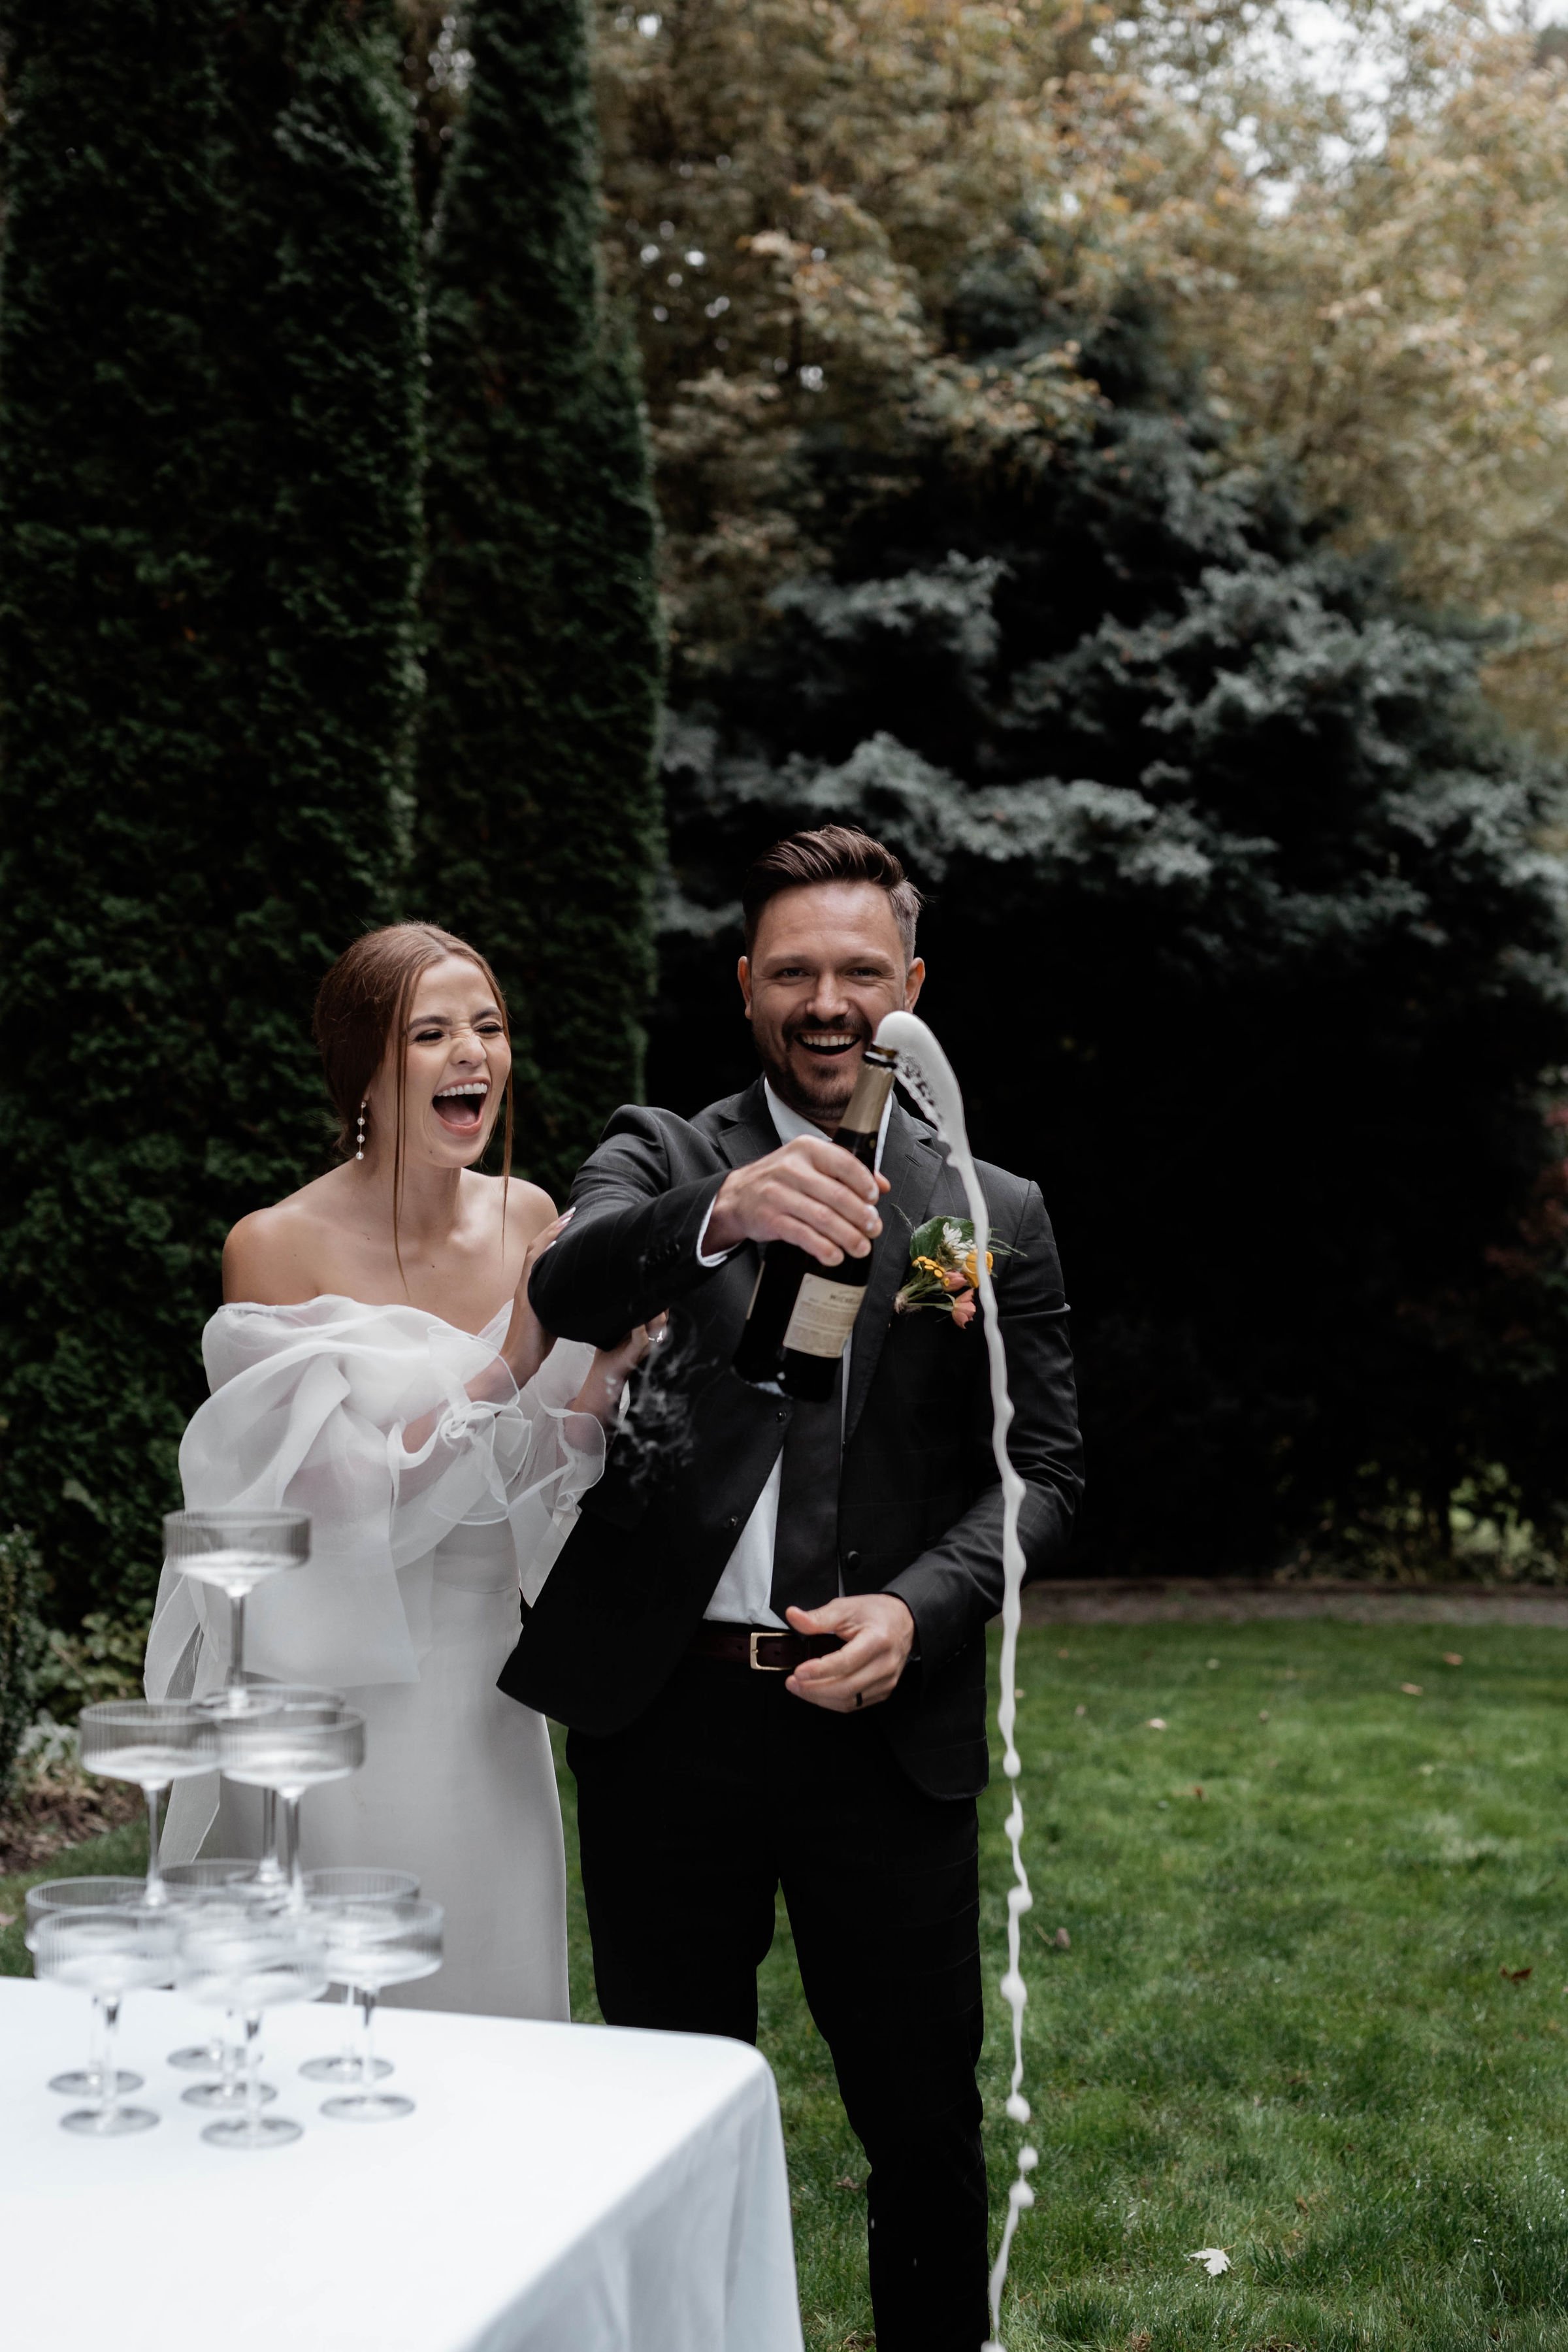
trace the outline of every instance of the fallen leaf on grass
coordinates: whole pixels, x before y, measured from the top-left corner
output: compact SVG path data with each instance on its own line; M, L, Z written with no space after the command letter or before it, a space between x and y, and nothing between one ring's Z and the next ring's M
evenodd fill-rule
M14 1924L16 1915L0 1913L0 1929L4 1929Z
M1532 1967L1529 1966L1517 1969L1510 1969L1502 1965L1500 1969L1500 1976L1513 1983L1520 1983L1529 1979L1532 1973Z
M1053 1942L1057 1948L1064 1949L1070 1948L1070 1935L1065 1927L1058 1927L1055 1933Z
M1268 1710L1265 1709L1260 1709L1258 1713L1258 1719L1260 1723L1267 1723L1269 1719Z
M1424 1696L1423 1686L1413 1683L1406 1682L1398 1685L1404 1694L1413 1696Z
M1148 1718L1145 1727L1162 1731L1169 1727L1164 1718L1158 1717Z
M861 2184L852 2176L846 2175L836 2178L835 2186L840 2189L854 2191L858 2190Z
M1082 1703L1075 1706L1075 1717L1086 1717L1087 1709Z
M1461 1666L1464 1663L1463 1654L1450 1652L1442 1654L1442 1661L1445 1664L1454 1667Z
M1194 1784L1192 1792L1194 1799L1203 1800L1205 1793L1202 1784Z
M1220 1664L1220 1660L1216 1657L1211 1657L1205 1661L1205 1665L1210 1670L1216 1670Z
M1068 1649L1061 1648L1057 1653L1058 1659L1065 1660L1069 1656Z
M1212 2247L1190 2252L1186 2258L1204 2264L1211 2277L1218 2276L1228 2271L1231 2266L1230 2257L1225 2249Z

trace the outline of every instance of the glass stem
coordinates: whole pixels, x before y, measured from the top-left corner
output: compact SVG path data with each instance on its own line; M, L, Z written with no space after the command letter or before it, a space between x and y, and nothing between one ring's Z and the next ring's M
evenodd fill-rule
M375 2055L374 2052L374 2018L377 1995L374 1987L360 1987L358 1990L362 2024L360 2049L361 2089L367 2092L374 2089Z
M161 1868L160 1801L172 1783L142 1784L147 1809L149 1846L144 1901L149 1908L164 1907L169 1900Z
M300 1795L296 1793L279 1792L283 1835L284 1867L289 1884L289 1907L293 1913L301 1914L305 1911L305 1894L300 1846Z
M246 2079L245 2119L249 2133L254 2137L258 2131L262 2109L260 2095L258 2032L261 2020L258 2011L246 2016L244 2021Z
M275 1887L282 1884L284 1874L279 1856L279 1803L277 1790L268 1789L262 1791L261 1834L262 1851L256 1875L258 1884Z
M239 2074L246 2056L243 2042L239 2038L243 2033L243 2023L237 2012L227 2011L225 2018L226 2031L220 2035L220 2082L226 2095L226 2108L234 2104L234 2095L238 2087Z
M245 1685L244 1660L246 1593L242 1591L229 1592L230 1616L230 1657L225 1688L231 1694L242 1690Z
M118 2075L116 2034L120 2008L120 1996L103 1996L101 2002L102 2030L102 2059L97 2110L100 2125L106 2125L118 2107Z
M357 2062L358 2045L355 2031L357 1997L356 1990L351 1982L344 1985L344 2034L343 2055L352 2063Z
M86 2072L95 2086L97 2095L101 2099L106 2075L106 2041L102 1996L95 1993L92 1997L89 2058Z

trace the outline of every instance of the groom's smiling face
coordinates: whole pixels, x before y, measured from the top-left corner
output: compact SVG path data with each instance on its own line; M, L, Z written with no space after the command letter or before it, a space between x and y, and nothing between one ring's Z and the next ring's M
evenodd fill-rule
M759 914L751 955L741 959L737 974L762 1061L775 1091L790 1107L831 1135L849 1100L865 1051L883 1016L897 1008L912 1009L924 978L921 960L909 961L887 892L873 883L834 882L785 887L767 901Z

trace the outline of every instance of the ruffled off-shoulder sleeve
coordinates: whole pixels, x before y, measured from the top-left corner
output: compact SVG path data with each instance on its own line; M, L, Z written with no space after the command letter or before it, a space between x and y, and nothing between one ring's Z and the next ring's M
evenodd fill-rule
M475 1338L413 1307L367 1307L338 1297L291 1307L230 1306L218 1310L203 1336L211 1395L188 1425L179 1455L186 1507L294 1507L310 1514L311 1560L258 1587L247 1604L247 1666L270 1677L337 1685L418 1680L418 1644L405 1607L397 1572L426 1557L456 1524L509 1521L523 1593L535 1598L571 1527L577 1498L602 1473L605 1438L596 1418L570 1409L593 1358L584 1345L559 1341L536 1378L519 1391L488 1335ZM211 1660L227 1603L165 1567L147 1659L147 1689L155 1696L190 1687L202 1648Z

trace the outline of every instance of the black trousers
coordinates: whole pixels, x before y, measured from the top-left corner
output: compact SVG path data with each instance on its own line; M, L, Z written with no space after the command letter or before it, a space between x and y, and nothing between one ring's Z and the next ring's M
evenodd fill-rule
M869 1711L837 1716L792 1697L779 1675L689 1660L636 1725L606 1739L572 1734L566 1753L578 1785L582 1864L600 2007L612 2024L757 2038L756 1971L773 1939L775 1889L782 1882L810 2012L830 2050L847 2116L867 2154L870 2281L879 2352L976 2352L988 2335L986 2185L975 2069L983 2035L975 1805L929 1799L900 1771Z

